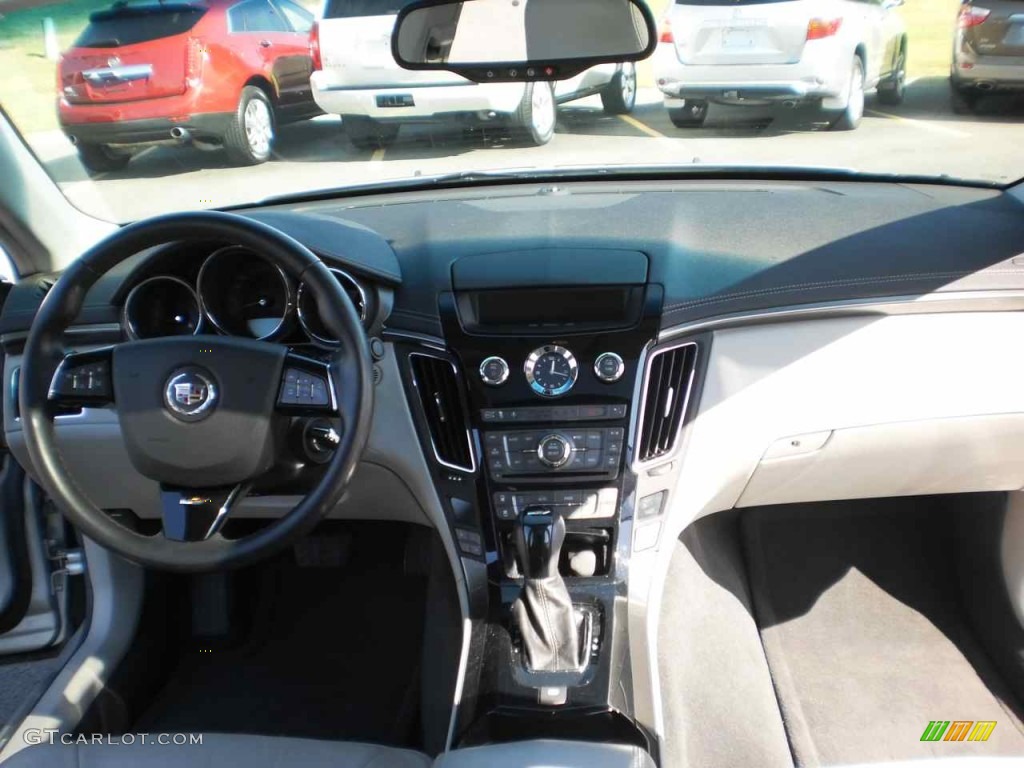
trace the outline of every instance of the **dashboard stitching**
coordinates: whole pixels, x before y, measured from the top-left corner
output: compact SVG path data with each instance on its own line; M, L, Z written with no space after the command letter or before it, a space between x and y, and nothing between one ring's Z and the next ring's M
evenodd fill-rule
M844 286L907 282L924 278L941 278L966 277L976 273L958 271L951 272L917 273L895 277L877 278L849 279L795 284L768 289L729 293L721 296L700 299L670 305L665 308L667 313L675 312L685 308L724 302L747 297L768 295L805 289ZM1002 269L1004 270L984 270L984 274L1021 274L1021 270Z

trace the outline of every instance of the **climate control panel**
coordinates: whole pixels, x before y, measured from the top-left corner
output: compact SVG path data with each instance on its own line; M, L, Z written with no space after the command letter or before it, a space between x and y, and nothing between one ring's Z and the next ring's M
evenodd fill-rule
M518 475L597 473L614 476L618 471L623 453L624 431L622 427L592 429L572 428L501 431L486 432L483 437L485 456L490 474L497 478Z

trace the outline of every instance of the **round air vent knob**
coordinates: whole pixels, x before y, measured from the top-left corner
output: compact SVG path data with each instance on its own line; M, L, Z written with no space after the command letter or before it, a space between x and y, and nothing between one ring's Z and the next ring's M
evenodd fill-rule
M508 378L510 369L507 363L503 358L496 356L492 356L485 359L481 364L479 370L480 376L483 382L490 386L499 386L505 383Z
M604 352L595 359L594 370L595 374L601 381L609 383L617 381L623 376L625 369L625 365L623 359L617 354L613 352Z

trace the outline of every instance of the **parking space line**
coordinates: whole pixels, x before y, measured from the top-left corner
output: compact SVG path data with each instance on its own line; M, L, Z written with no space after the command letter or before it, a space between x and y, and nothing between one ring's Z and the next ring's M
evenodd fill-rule
M667 138L664 134L652 128L631 115L622 114L618 116L625 122L645 134L654 138Z
M370 158L371 162L377 162L381 161L384 157L385 153L385 148L381 147L374 150Z
M971 138L971 134L964 131L933 123L933 122L904 117L872 109L867 111L868 114L885 118L900 123L927 131L960 138Z

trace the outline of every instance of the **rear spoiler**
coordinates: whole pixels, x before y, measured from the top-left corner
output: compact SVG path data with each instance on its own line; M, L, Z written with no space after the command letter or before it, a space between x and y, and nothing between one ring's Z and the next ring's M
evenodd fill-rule
M170 2L130 4L126 2L117 2L111 8L93 12L89 17L90 22L98 22L121 18L136 16L158 15L162 14L195 11L206 11L209 7L205 2Z

